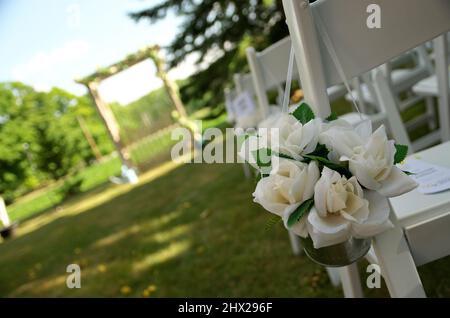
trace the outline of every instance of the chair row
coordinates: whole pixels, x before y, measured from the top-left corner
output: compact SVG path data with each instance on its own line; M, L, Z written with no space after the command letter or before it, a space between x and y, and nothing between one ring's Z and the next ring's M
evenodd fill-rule
M446 34L450 29L450 4L444 0L429 2L418 0L398 0L394 2L383 2L383 28L374 30L365 27L367 5L374 1L348 0L323 0L310 4L306 1L282 0L291 36L258 53L252 47L246 51L251 74L235 75L235 95L248 94L256 105L252 125L256 125L280 107L288 66L289 54L292 46L295 53L296 63L294 75L303 91L307 103L311 105L318 116L325 118L331 113L330 102L344 98L356 100L364 114L362 118L369 118L377 125L383 123L388 127L391 135L397 142L409 145L412 152L426 149L414 155L425 162L450 167L450 123L448 57L448 43ZM390 200L394 228L373 238L372 252L368 254L369 260L379 264L390 293L394 297L424 297L425 293L416 266L450 255L450 191L428 195L415 191ZM354 264L339 270L346 297L362 296L357 268ZM421 116L404 124L400 112L416 106L421 102L426 108ZM411 143L408 132L424 123L428 125L429 134ZM272 89L279 92L275 107L270 105L268 94ZM354 113L342 116L355 125L361 118ZM349 93L342 82L350 82L352 89ZM438 113L435 112L434 97L438 97ZM430 40L434 50L430 52ZM437 146L424 149L440 142Z

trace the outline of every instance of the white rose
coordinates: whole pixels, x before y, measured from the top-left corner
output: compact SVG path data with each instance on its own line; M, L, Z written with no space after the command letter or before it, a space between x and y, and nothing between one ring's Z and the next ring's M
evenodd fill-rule
M380 126L372 135L370 120L360 125L354 130L348 127L334 126L323 132L318 140L324 143L328 148L333 150L329 157L334 162L338 156L340 161L349 161L349 171L356 177L360 184L368 189L376 191L382 195L388 197L394 197L410 191L417 187L417 183L400 169L394 165L394 158L396 151L394 140L388 140L384 126Z
M319 248L337 244L344 242L352 236L358 238L371 237L382 232L393 225L389 222L389 206L386 199L373 191L364 191L358 183L355 177L348 179L342 176L337 172L324 166L321 177L315 186L314 207L308 215L307 220L308 231L315 248Z
M312 162L308 164L278 157L272 157L272 170L269 176L263 178L259 181L253 194L254 202L258 203L263 206L266 210L281 217L286 221L292 212L294 211L305 201L312 198L314 194L314 187L320 176L320 172L316 163ZM306 223L305 222L296 225L294 230L300 235L306 236Z
M299 160L303 159L302 154L307 154L313 152L316 148L322 123L320 119L314 119L303 125L292 115L282 113L273 124L272 128L277 129L278 135L275 141L273 137L270 140L271 149L282 154L288 155L294 159Z
M363 140L356 130L347 122L343 120L339 119L328 123L324 123L322 127L322 131L319 136L319 143L325 145L330 152L327 158L339 164L340 158L343 155L352 153L354 146L363 144Z

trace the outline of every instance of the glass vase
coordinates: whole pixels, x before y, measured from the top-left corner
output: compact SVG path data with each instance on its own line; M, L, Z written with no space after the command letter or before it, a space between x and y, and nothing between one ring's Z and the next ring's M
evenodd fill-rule
M319 264L328 267L340 267L349 265L364 257L369 251L371 244L371 239L369 238L361 239L351 238L345 242L330 246L319 248L318 249L314 248L312 239L308 236L307 238L301 238L302 246L305 252L310 259Z

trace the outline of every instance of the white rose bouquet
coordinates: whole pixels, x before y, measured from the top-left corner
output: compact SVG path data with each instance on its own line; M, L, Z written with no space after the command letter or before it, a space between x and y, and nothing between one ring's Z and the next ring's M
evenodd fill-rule
M272 124L278 138L270 137L265 148L255 147L255 140L253 140L253 151L252 156L260 170L260 179L253 194L254 200L270 212L280 217L287 228L303 238L310 237L315 249L336 245L352 238L370 238L391 227L389 216L390 211L387 198L397 196L412 190L417 186L416 182L397 166L407 155L407 147L388 139L383 125L372 133L371 121L364 121L355 128L333 115L324 120L315 117L309 106L303 102L292 114L283 114ZM252 135L249 140L260 137Z

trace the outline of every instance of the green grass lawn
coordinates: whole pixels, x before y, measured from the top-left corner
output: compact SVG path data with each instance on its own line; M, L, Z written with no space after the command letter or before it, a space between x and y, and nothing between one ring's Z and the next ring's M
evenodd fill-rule
M244 180L240 165L185 165L178 167L172 167L163 175L146 179L137 186L110 186L72 199L59 209L50 211L22 224L18 237L0 245L0 296L141 296L149 293L153 296L339 296L341 291L331 287L324 271L303 257L291 256L287 235L281 226L270 230L266 229L268 214L250 200L254 182ZM79 263L82 268L82 289L72 290L65 287L65 267L71 263Z
M8 208L11 218L21 221L17 235L14 239L0 243L0 296L59 296L70 297L91 296L180 297L184 296L275 297L342 297L341 290L330 285L325 269L311 262L306 256L292 256L286 231L280 223L269 230L266 225L271 215L252 201L251 195L255 185L253 181L244 179L241 165L205 165L201 164L179 165L169 162L143 173L137 186L107 184L109 176L119 173L120 163L116 157L111 159L82 170L75 176L83 179L80 189L82 193L64 199L58 183L26 196ZM419 268L427 294L436 297L450 297L450 256ZM78 263L82 269L82 288L70 290L65 285L67 264ZM368 297L384 297L388 294L384 285L381 289L365 290ZM166 136L157 146L146 144L146 148L160 150L170 144ZM360 263L362 282L366 280L365 262ZM333 106L341 113L349 104L338 103ZM148 157L147 152L134 155ZM207 125L218 126L216 122Z
M10 206L8 206L8 213L12 221L21 221L40 213L44 212L61 203L65 198L64 194L60 191L63 184L62 180L61 182L57 182L43 189L31 193ZM80 192L86 192L108 181L110 176L116 175L120 173L120 161L116 156L103 162L87 167L75 174L72 178L80 178L83 180L80 187Z
M12 221L23 221L35 215L46 211L62 203L67 198L61 190L64 184L63 180L52 184L44 188L24 196L8 207L8 212ZM130 149L130 153L133 164L138 168L145 170L154 166L163 161L170 159L170 148L179 141L171 139L171 130L168 130L157 136L150 136L139 141ZM120 168L121 164L119 158L115 156L111 156L103 161L84 168L65 179L69 182L76 179L82 179L79 192L87 192L99 186L109 182L110 177L116 175L120 175ZM222 114L221 116L203 121L203 130L207 128L214 127L224 128L227 126L226 119L226 114Z
M331 286L325 270L303 256L297 257L292 255L287 234L280 224L269 230L266 226L269 214L251 201L254 181L244 180L241 165L210 165L194 164L178 166L168 163L143 175L141 183L135 186L123 185L108 185L70 199L58 208L39 215L21 224L17 237L0 245L0 296L137 296L164 297L201 296L310 297L314 296L341 297L341 291ZM420 268L429 296L450 296L450 258ZM80 263L82 270L82 289L68 289L65 284L67 264ZM387 296L386 289L366 290L367 296ZM362 276L365 281L364 267L362 263Z

